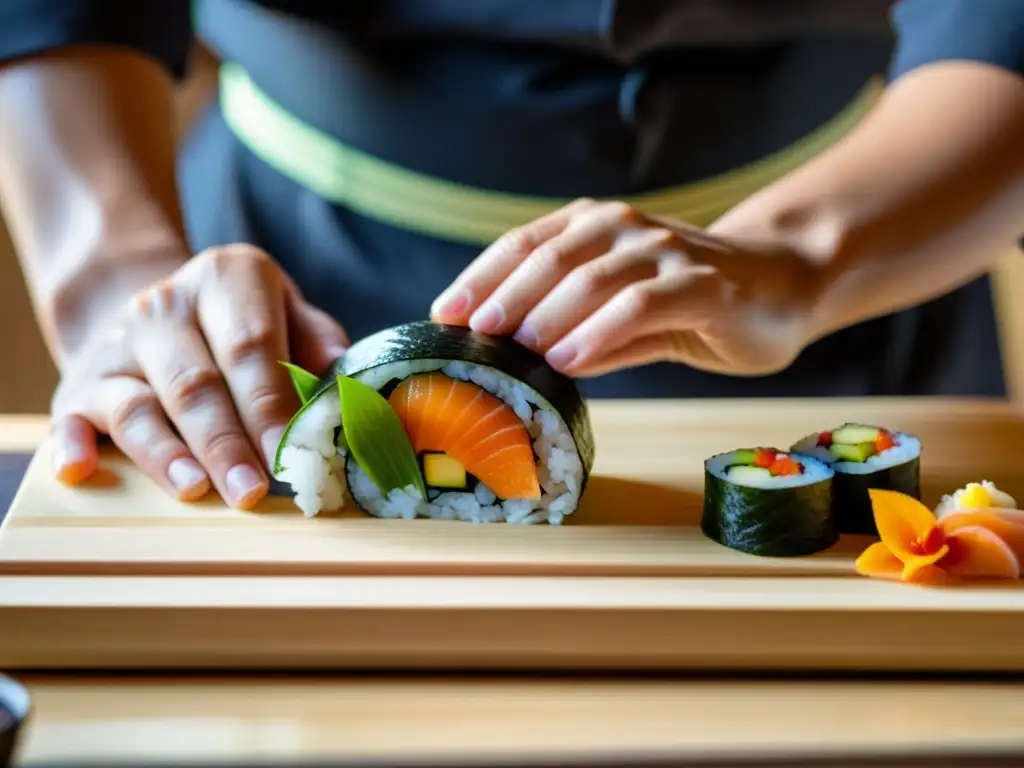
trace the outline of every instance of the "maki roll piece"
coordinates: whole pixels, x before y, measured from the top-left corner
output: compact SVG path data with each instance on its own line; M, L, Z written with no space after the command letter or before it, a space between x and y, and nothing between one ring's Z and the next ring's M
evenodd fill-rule
M305 372L292 371L296 387L305 402L284 436L276 458L275 477L291 485L298 506L308 515L342 508L348 498L365 513L382 518L422 518L484 522L559 524L576 510L593 464L594 450L588 408L575 382L550 368L543 357L507 338L486 336L461 327L421 322L395 327L360 341L335 363L332 373L314 388Z
M730 548L755 555L775 557L792 557L812 554L829 548L838 538L833 519L832 504L832 469L825 463L815 458L768 448L735 451L715 456L705 461L705 491L701 529L707 537Z
M805 437L793 446L792 450L821 459L829 464L835 472L834 495L836 524L840 533L849 534L877 535L872 506L868 491L872 489L896 491L920 500L920 441L913 436L868 425L846 423L837 429Z

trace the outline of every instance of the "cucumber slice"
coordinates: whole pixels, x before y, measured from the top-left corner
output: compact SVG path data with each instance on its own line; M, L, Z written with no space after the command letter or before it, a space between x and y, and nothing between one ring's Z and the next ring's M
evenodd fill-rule
M854 445L842 443L834 443L829 447L830 452L840 459L845 461L858 462L862 463L872 456L876 453L875 444L872 442L866 442Z
M733 465L752 465L755 458L755 452L752 450L747 450L738 450L733 453L731 460Z
M839 443L849 445L856 445L866 443L873 443L877 440L881 433L879 429L871 426L852 424L847 424L832 432L832 439L833 443Z
M738 484L746 484L750 483L760 485L772 478L768 469L758 467L737 465L730 468L726 474L729 480Z

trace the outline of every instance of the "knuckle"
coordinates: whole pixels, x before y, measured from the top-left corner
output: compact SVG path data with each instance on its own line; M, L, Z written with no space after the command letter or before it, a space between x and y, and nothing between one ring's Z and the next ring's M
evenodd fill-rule
M573 263L573 253L557 242L553 241L547 243L535 251L534 258L536 264L541 270L548 271L563 271Z
M606 270L593 262L576 269L573 275L574 292L579 295L585 295L598 293L609 283L610 277Z
M119 438L125 434L133 424L148 418L152 418L159 407L159 403L155 393L147 391L133 394L119 401L113 408L110 414L110 420L111 432Z
M634 221L638 214L635 209L627 203L622 201L612 201L605 204L604 209L604 213L616 221L625 222Z
M534 236L528 228L523 227L511 230L502 236L501 251L506 253L515 254L526 254L532 252L537 243Z
M261 269L273 264L268 254L258 247L243 243L235 243L229 245L210 247L196 256L197 266L202 270L219 278L224 277L236 269Z
M131 320L139 321L148 319L152 316L155 305L152 286L132 293L128 303L128 313Z
M175 284L169 281L160 281L132 294L128 304L128 320L138 322L143 322L178 314L185 309L185 304L178 288Z
M623 314L628 318L638 318L653 310L655 303L655 296L651 290L641 285L634 285L625 289L621 295L621 305Z
M177 408L183 410L189 410L197 405L206 401L220 389L222 382L220 372L212 368L196 366L189 366L180 368L172 373L168 380L166 390L166 398Z
M248 393L246 408L251 414L255 422L262 425L275 423L280 420L282 416L287 416L289 409L287 400L281 391L269 385L263 385L255 388Z
M217 457L226 459L225 464L234 464L233 458L246 449L246 439L240 430L230 424L216 424L203 436L198 452L205 458Z
M241 365L253 359L261 359L265 358L269 349L273 348L279 338L279 330L267 324L248 325L235 329L226 341L225 346L223 363L230 366Z

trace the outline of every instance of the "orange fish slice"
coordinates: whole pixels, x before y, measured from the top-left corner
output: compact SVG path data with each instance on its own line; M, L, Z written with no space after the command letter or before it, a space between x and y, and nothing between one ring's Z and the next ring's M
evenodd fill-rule
M539 500L541 493L530 436L524 424L504 402L475 384L451 378L439 372L413 375L400 383L389 397L389 402L401 420L416 453L441 451L455 459L502 499L528 498Z

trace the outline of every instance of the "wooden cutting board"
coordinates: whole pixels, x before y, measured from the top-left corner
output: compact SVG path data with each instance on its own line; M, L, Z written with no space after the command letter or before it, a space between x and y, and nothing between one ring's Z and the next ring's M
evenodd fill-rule
M922 437L923 496L929 505L969 481L990 480L1024 500L1024 476L1018 456L1024 440L1024 422L1003 403L855 400L851 401L594 402L597 462L582 508L561 527L379 520L355 512L307 519L285 498L268 499L251 513L228 509L215 497L194 505L174 502L114 450L105 453L100 477L85 488L66 488L50 479L47 444L39 448L0 534L0 626L19 626L20 632L0 635L0 666L440 666L757 667L1024 668L1024 582L938 590L869 581L853 572L853 559L871 539L849 536L827 552L805 558L773 559L744 555L707 540L698 529L705 457L753 444L786 447L803 435L849 420L877 423Z

